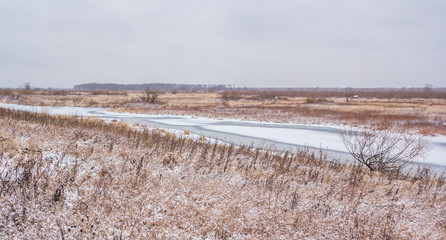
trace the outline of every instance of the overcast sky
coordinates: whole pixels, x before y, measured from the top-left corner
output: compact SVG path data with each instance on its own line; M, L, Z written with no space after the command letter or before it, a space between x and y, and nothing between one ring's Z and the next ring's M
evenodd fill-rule
M420 87L430 83L435 87L446 87L446 0L219 0L158 0L53 0L0 0L0 87L17 87L26 82L38 87L58 87L69 88L76 84L93 82L106 83L146 83L151 82L209 84L232 84L236 86L263 87Z

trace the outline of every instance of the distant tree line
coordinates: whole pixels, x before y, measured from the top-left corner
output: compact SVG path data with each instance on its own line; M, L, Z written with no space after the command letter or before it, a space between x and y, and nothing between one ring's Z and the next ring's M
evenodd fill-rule
M124 91L144 91L148 89L155 91L180 91L184 92L197 91L224 91L230 87L226 85L204 85L196 84L198 85L188 84L180 84L158 83L134 84L129 84L99 83L89 83L85 84L76 85L72 88L75 90L87 91L96 90Z
M167 91L190 92L194 91L211 92L231 92L227 94L230 99L233 96L239 96L238 98L249 96L262 99L273 99L283 97L301 97L314 98L343 97L349 98L356 96L363 98L378 98L382 99L401 98L431 98L446 99L446 88L435 88L430 85L420 88L246 88L248 87L239 88L228 85L212 85L190 84L151 83L139 84L126 84L104 83L88 83L73 86L73 90L88 91L143 91L148 90L162 92Z

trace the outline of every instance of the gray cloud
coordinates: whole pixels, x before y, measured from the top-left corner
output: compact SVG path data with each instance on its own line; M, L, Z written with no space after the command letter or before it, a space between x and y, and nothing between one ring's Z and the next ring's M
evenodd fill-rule
M160 82L214 84L234 84L238 86L279 87L399 87L423 86L427 83L445 87L446 67L446 2L438 0L420 1L416 0L364 1L342 0L337 1L291 0L276 1L258 0L235 1L179 0L150 1L134 0L128 1L108 0L30 1L0 1L0 87L16 87L25 82L44 87L70 87L75 84L90 82L108 82L131 83Z

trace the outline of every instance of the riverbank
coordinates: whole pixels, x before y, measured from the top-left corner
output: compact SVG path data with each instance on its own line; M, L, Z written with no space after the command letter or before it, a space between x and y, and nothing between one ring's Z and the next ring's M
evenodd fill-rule
M0 107L42 113L48 113L54 115L67 115L89 117L95 117L112 121L118 121L127 123L131 125L137 124L143 126L173 130L181 136L186 131L198 136L202 136L220 141L238 145L253 145L257 147L272 148L279 151L295 152L303 148L308 148L313 149L316 153L322 151L334 158L336 158L345 162L351 160L350 155L344 146L338 131L344 127L340 125L300 124L285 124L248 121L229 119L219 119L199 118L191 116L177 116L122 113L111 112L103 108L88 108L37 106L31 106L0 103ZM437 173L441 173L446 168L446 136L428 136L427 138L430 142L430 147L424 159L420 164L427 164L433 168Z
M276 154L247 147L239 148L232 145L221 145L147 131L137 131L123 124L107 123L95 118L77 118L8 110L2 110L0 117L1 149L0 234L3 238L104 238L120 236L124 238L220 238L261 239L270 238L293 239L310 237L314 239L359 238L443 239L446 235L446 220L444 216L446 193L444 178L431 178L428 173L421 171L413 177L386 175L351 166L323 161L304 151L294 154Z

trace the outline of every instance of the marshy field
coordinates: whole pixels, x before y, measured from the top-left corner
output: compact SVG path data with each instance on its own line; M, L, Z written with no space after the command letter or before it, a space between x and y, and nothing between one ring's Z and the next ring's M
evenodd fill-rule
M446 175L433 173L426 167L418 167L410 174L392 171L372 171L358 164L345 164L335 161L328 161L326 156L306 148L292 153L239 145L217 143L204 138L180 137L172 133L118 122L107 123L99 118L53 115L0 108L0 239L266 239L446 239ZM187 115L215 118L232 118L255 121L287 123L324 123L358 125L373 127L386 122L398 123L401 128L423 135L445 134L446 103L444 98L382 98L327 96L295 96L288 93L239 92L185 93L158 93L154 102L144 101L147 92L112 92L46 91L18 92L3 92L2 102L27 105L56 106L105 107L116 111L152 114Z
M59 90L43 91L0 89L0 102L26 105L43 106L100 107L122 112L175 115L199 116L213 118L227 118L266 122L287 123L328 123L356 125L380 125L384 122L392 123L409 130L416 130L426 135L446 134L446 91L435 91L428 89L423 91L405 90L388 90L340 92L313 90L304 91L246 90L231 90L216 92L145 91L107 91L103 90L87 91ZM153 102L147 100L147 96L155 97Z
M73 0L69 1L0 1L0 239L105 239L270 240L380 239L387 240L446 240L446 33L446 1L349 1L181 1L135 1Z

